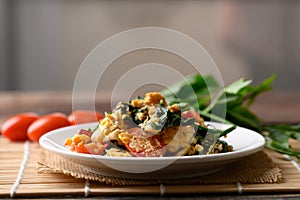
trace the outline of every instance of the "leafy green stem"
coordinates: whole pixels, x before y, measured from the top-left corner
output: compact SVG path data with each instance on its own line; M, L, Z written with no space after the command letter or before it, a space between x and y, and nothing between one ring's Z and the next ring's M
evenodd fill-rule
M252 81L250 80L245 80L242 78L235 81L223 89L214 78L213 76L209 75L203 76L199 74L195 74L187 77L184 81L180 81L171 86L174 92L174 94L167 90L163 91L168 101L176 100L176 96L181 97L180 100L187 102L195 102L193 97L195 93L197 96L197 103L191 103L195 110L200 110L199 113L202 117L218 122L245 127L258 132L265 136L266 140L266 146L279 152L296 157L300 160L300 152L292 149L289 143L289 139L292 138L300 141L300 124L296 125L284 125L280 124L269 126L264 125L262 120L250 110L250 105L255 101L256 97L264 92L272 89L272 84L276 77L274 74L257 85L251 85ZM226 105L226 119L217 113L212 113L213 108L218 108L219 105ZM211 94L212 93L217 94L213 100ZM268 136L264 135L264 132L268 132ZM186 89L192 87L193 90L188 90Z
M225 90L221 90L213 100L210 104L211 105L209 105L201 112L204 113L209 113L216 105L221 97L225 92Z
M234 125L235 124L223 118L216 115L210 113L206 113L202 111L199 111L200 115L207 118L214 120L218 122L223 123Z

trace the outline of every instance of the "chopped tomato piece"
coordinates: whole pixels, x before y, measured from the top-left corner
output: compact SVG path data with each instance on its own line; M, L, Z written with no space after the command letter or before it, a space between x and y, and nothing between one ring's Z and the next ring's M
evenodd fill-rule
M103 154L105 149L107 146L107 144L94 143L82 144L84 143L80 143L78 144L73 144L71 149L72 149L78 153L90 154L94 154L101 155Z
M81 143L80 143L76 145L74 145L74 150L78 153L90 154L89 150L85 147L86 146Z
M164 155L166 151L165 145L163 142L162 138L158 135L153 135L148 137L144 135L143 136L143 132L141 128L133 128L128 130L128 132L132 134L132 136L129 143L125 144L126 147L130 152L132 154L139 157L160 157Z
M183 112L182 111L181 116L184 117L186 119L190 118L194 118L197 123L198 121L198 123L202 121L202 118L201 117L196 111L192 110L188 110Z

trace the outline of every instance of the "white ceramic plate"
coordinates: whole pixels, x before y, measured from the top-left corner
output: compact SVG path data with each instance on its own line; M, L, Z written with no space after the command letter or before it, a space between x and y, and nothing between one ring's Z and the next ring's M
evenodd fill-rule
M232 145L234 149L233 152L226 153L194 156L170 157L153 157L149 158L143 157L114 157L84 154L69 151L64 145L65 139L72 137L81 129L93 128L97 126L97 123L90 123L76 126L70 126L52 131L42 136L39 141L41 146L45 149L61 156L70 161L75 162L85 169L94 173L107 176L126 178L147 179L160 179L183 178L198 176L214 172L220 169L225 165L229 164L237 160L255 153L261 150L265 144L265 140L260 134L246 128L238 127L224 138L220 138ZM225 129L231 126L217 123L208 123L219 129Z

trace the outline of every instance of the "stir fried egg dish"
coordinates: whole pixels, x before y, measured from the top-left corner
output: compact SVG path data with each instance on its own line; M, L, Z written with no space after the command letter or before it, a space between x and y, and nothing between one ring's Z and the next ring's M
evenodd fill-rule
M121 102L113 109L111 113L105 113L105 117L101 120L96 128L92 130L81 130L72 137L66 139L65 144L72 151L80 153L94 154L107 156L130 157L152 157L175 156L191 156L196 155L222 153L232 151L233 147L229 145L218 137L222 131L217 131L209 128L204 122L202 117L185 103L168 103L162 94L158 92L145 93L145 98L137 98L127 102Z

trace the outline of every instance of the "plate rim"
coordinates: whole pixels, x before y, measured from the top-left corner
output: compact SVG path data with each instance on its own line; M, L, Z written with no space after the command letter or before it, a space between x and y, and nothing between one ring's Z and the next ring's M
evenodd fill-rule
M76 129L87 128L92 126L96 126L99 122L95 122L91 123L87 123L73 126L69 126L57 129L49 132L45 134L40 138L39 143L41 147L51 152L71 158L76 159L95 159L106 162L108 161L113 162L127 161L136 163L137 162L145 161L149 162L170 161L177 161L177 164L184 163L188 162L189 163L204 161L208 162L221 161L229 159L235 159L245 157L255 153L263 149L264 145L265 145L265 141L264 137L260 134L250 129L238 126L236 130L241 129L249 132L257 137L257 143L254 143L242 149L235 151L225 153L215 154L202 155L186 156L159 157L124 157L106 156L89 154L85 154L74 152L68 151L67 148L65 150L57 148L55 149L53 144L49 144L49 139L48 137L61 131L66 131L69 129ZM215 122L205 122L213 125L214 124L220 126L231 126L228 124L221 123Z

